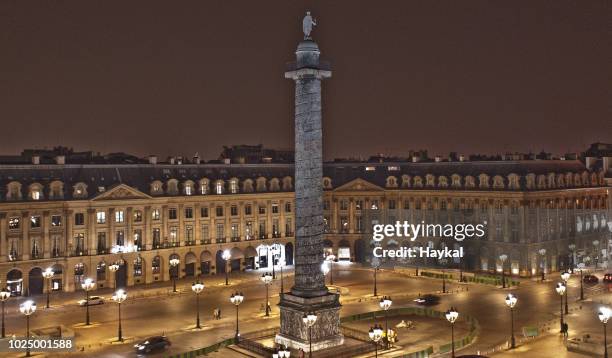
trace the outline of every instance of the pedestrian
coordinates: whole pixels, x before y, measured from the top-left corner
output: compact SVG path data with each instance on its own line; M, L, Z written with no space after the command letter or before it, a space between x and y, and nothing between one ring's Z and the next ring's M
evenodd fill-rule
M220 321L221 317L221 311L219 307L218 309L218 318Z
M218 318L218 310L216 307L213 311L213 317L216 321Z
M303 358L305 357L305 353L303 349L301 347L299 350L299 358Z

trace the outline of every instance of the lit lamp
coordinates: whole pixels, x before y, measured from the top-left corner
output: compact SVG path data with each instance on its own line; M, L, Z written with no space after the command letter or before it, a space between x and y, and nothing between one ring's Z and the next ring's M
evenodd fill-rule
M607 328L606 330L607 323L609 319L612 314L612 311L607 307L601 307L598 316L603 325L604 333L604 358L608 358L607 343Z
M583 263L579 263L577 266L578 271L579 269L580 275L580 300L584 300L583 280L583 271L585 267L585 264Z
M384 310L385 314L385 330L383 339L384 339L385 344L385 348L388 349L390 348L389 340L388 317L387 311L388 311L392 304L392 299L388 296L383 296L379 302L379 304L380 308Z
M26 316L26 339L29 339L30 335L30 331L29 318L36 310L37 307L35 302L31 300L28 300L20 304L19 311ZM31 357L29 345L27 345L26 352L26 357Z
M0 302L2 302L2 330L1 334L2 338L5 338L5 304L7 300L11 297L11 292L7 289L9 288L4 288L0 290Z
M94 280L90 278L86 278L81 285L82 289L85 291L86 295L86 300L85 304L86 308L86 325L90 325L89 303L89 301L90 291L94 289L95 288L95 284Z
M173 283L173 292L177 292L176 285L176 279L178 275L178 270L177 266L179 265L180 261L181 260L175 257L169 260L169 265L170 263L171 267L176 268L176 273L172 275Z
M511 349L515 348L516 347L514 331L514 308L517 302L518 298L514 295L510 293L506 296L505 301L506 305L510 308L511 318Z
M47 286L46 309L50 307L50 301L51 281L52 277L53 279L54 273L53 269L49 267L44 272L43 270L42 275L46 282Z
M558 294L559 294L561 299L560 304L560 331L563 332L564 324L564 320L563 316L564 312L563 307L563 297L566 291L566 287L564 283L558 282L556 287L555 289Z
M113 294L112 299L112 300L118 304L118 341L122 342L123 340L122 332L121 317L121 303L125 301L127 298L127 293L124 289L119 289Z
M568 314L568 281L571 275L568 271L564 271L561 275L561 278L566 288L565 293L565 314Z
M316 322L317 320L317 315L313 312L308 312L310 313L305 313L303 317L303 322L308 328L309 351L309 358L312 358L312 328Z
M330 281L330 285L333 285L333 264L336 257L334 254L328 254L325 259L329 264Z
M231 259L231 255L230 251L226 249L226 250L223 251L222 255L222 259L225 260L225 270L224 268L225 274L225 285L229 285L228 276L228 268L227 266L230 259Z
M236 325L235 340L234 344L238 344L239 342L240 335L239 330L239 322L238 318L239 306L243 301L245 296L241 293L237 292L230 296L230 302L235 305L236 309Z
M289 349L285 346L284 348L278 350L278 357L281 358L289 358L291 353Z
M451 307L445 314L446 320L450 323L451 327L451 357L455 358L455 354L454 333L454 324L456 321L459 315L455 308Z
M269 286L271 283L273 279L272 275L269 273L265 273L261 275L261 280L264 284L266 288L265 316L268 317L270 313L269 300Z
M116 273L119 269L120 268L118 264L116 263L112 263L114 264L109 265L108 269L113 273L114 288L116 289L117 287L116 277Z
M377 357L378 345L379 342L382 338L382 329L380 326L376 325L375 326L370 328L368 334L370 338L374 343L375 347L375 357Z
M192 290L196 295L196 328L200 329L201 328L200 321L200 313L199 296L201 292L202 292L204 288L204 284L199 281L196 281L196 282L192 284Z

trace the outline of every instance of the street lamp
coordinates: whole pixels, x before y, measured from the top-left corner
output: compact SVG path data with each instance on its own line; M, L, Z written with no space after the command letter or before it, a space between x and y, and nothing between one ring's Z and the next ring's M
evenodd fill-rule
M316 322L317 320L317 316L314 312L310 312L308 313L304 313L303 317L302 318L303 322L308 328L309 352L309 358L312 358L312 328Z
M7 300L11 297L11 292L7 289L9 288L3 288L0 292L0 300L2 303L2 321L1 338L5 338L5 304Z
M114 289L117 289L116 274L120 267L117 263L112 263L114 264L109 265L108 269L112 272L113 276L114 285Z
M598 316L603 325L604 333L604 358L608 358L607 343L607 323L609 319L612 314L612 311L607 307L601 307Z
M558 282L556 287L556 291L560 296L561 299L560 304L560 324L561 332L563 332L564 324L564 320L563 316L564 312L563 307L563 297L566 291L566 287L564 283Z
M451 307L445 314L445 316L448 322L450 322L451 326L451 358L455 358L455 353L454 332L454 324L457 319L459 315L455 308Z
M332 254L328 254L325 259L328 263L329 261L330 284L331 285L333 286L334 285L333 280L333 265L334 261L336 258L336 256Z
M26 316L26 340L29 340L30 334L29 316L35 312L37 307L35 302L31 300L28 300L20 304L19 311ZM26 357L31 357L29 345L26 345Z
M585 267L585 264L583 263L579 263L577 266L578 271L579 269L580 275L580 300L584 300L583 280L583 271Z
M289 358L291 353L289 349L285 346L285 347L278 350L278 357L281 358Z
M236 309L236 325L235 340L234 344L238 344L240 335L239 330L239 326L238 315L239 305L243 302L244 298L244 294L237 292L236 292L230 296L230 302L235 305Z
M374 343L375 347L375 357L377 357L378 347L378 343L382 338L382 329L380 326L376 325L373 327L371 327L368 333L370 338Z
M122 289L118 289L112 297L112 300L116 302L118 305L118 341L122 342L123 340L122 332L121 315L121 303L125 301L127 297L127 293L126 291Z
M286 263L284 259L279 259L280 275L280 291L281 295L283 294L284 290L283 270L283 267Z
M94 280L90 278L86 278L82 284L81 285L86 294L86 300L85 304L86 308L86 325L90 325L89 304L89 297L90 293L89 292L95 288L95 284Z
M174 268L177 268L181 260L175 257L169 260L169 264ZM178 269L176 269L177 272L175 273L174 273L174 269L173 272L174 274L172 276L173 284L173 292L177 292L176 285L176 277L178 276Z
M545 269L544 258L546 254L546 249L543 248L538 251L541 257L541 280L542 282L545 281Z
M196 281L196 282L192 284L192 290L196 295L196 328L200 329L201 328L200 321L200 313L199 296L201 292L202 292L204 288L204 284L199 281Z
M374 280L373 295L374 297L378 296L377 293L377 271L379 270L380 264L380 260L376 257L375 256L372 260L372 265L374 269Z
M518 300L516 296L511 293L510 293L506 296L505 300L506 304L510 309L511 317L511 349L515 348L516 347L514 331L514 308Z
M442 280L443 278L442 285L442 293L446 293L446 289L445 266L447 262L447 260L443 258L439 260L439 261L442 266Z
M266 288L265 316L267 317L270 315L269 298L269 286L271 283L273 279L271 274L269 273L266 273L262 274L261 279L264 284Z
M222 258L225 262L225 270L224 268L225 274L225 285L229 285L228 276L228 263L231 258L231 254L229 250L225 249L222 254Z
M568 281L571 275L570 274L568 271L564 271L561 275L561 279L563 280L565 287L566 285L565 296L565 314L568 314L568 290L569 292L568 285Z
M385 314L385 329L384 336L385 348L388 349L390 348L388 335L389 337L388 322L388 316L387 312L391 306L392 302L391 297L387 296L383 296L380 301L379 304L380 308L384 310Z
M501 262L502 283L502 288L506 288L505 273L504 267L505 265L505 261L506 261L508 257L506 254L503 254L499 256L499 258Z
M43 271L42 275L45 280L47 284L47 291L46 304L46 308L50 308L50 301L51 281L52 277L53 279L54 273L53 269L49 267L44 271Z

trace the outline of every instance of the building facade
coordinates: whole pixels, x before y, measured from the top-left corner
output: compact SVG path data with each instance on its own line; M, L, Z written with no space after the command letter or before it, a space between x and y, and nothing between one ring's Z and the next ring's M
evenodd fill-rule
M294 263L294 225L293 164L156 164L38 164L0 165L0 278L16 295L42 293L45 286L41 272L51 266L56 273L50 283L54 290L75 291L86 277L92 277L100 288L140 285L181 277L220 274L230 271L271 268L273 262ZM604 173L589 171L579 161L528 161L395 163L338 162L324 164L324 213L326 229L325 251L335 253L338 260L364 262L368 246L366 211L377 211L385 217L397 220L464 223L486 222L488 228L486 238L466 244L467 255L460 265L465 269L495 272L503 269L510 274L528 276L564 268L590 257L592 261L606 262L609 254L610 189L604 185ZM433 237L431 245L453 245ZM498 258L502 253L509 257L503 267ZM221 256L226 249L232 256L227 262ZM174 268L168 263L174 257L181 263ZM119 264L118 272L110 272L109 265Z

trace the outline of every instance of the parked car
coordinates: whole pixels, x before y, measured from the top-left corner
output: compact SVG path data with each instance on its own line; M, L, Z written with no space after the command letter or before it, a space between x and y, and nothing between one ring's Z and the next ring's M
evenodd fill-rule
M162 350L166 348L172 344L166 336L152 336L139 343L135 344L134 347L138 353L147 353L151 352L155 350Z
M103 304L104 302L104 297L100 296L90 296L89 299L89 305L96 305ZM78 304L81 306L85 306L86 304L86 300L84 299L80 300L79 299Z
M604 276L603 281L606 283L612 283L612 273L606 273Z
M591 284L595 284L599 282L599 280L597 276L593 275L585 275L583 278L583 282L586 283Z
M430 306L438 304L440 300L440 297L432 294L425 294L427 295L420 296L413 301L417 303L417 304L426 306Z

